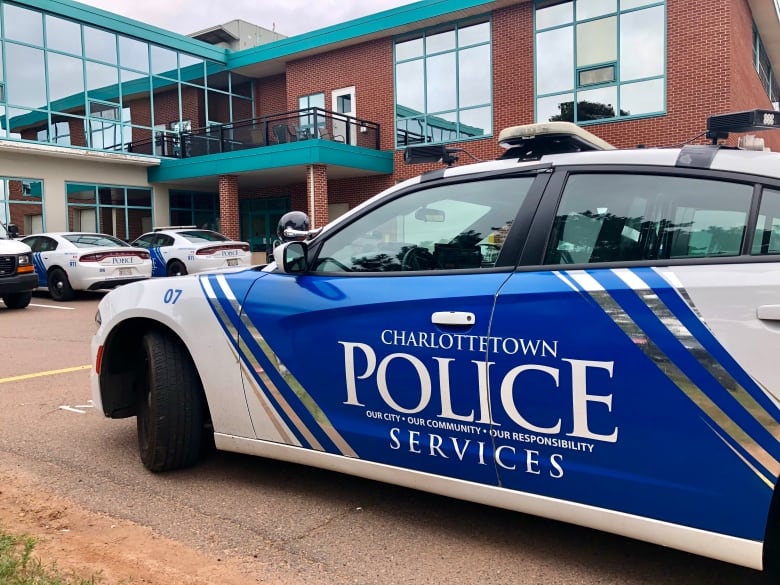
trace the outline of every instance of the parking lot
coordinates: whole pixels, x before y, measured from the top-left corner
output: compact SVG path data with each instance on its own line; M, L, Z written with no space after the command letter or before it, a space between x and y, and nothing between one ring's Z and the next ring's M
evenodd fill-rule
M134 419L109 422L91 408L89 384L89 340L95 328L93 318L101 293L93 293L59 304L38 293L27 310L0 310L0 445L0 475L14 478L0 493L0 526L18 518L20 530L38 529L53 554L66 554L63 565L79 557L75 538L98 540L99 547L86 548L84 566L109 569L107 573L149 583L236 583L325 584L354 583L379 585L460 583L674 585L758 583L758 575L752 571L590 530L285 463L216 452L195 468L166 474L149 474L138 461ZM112 536L95 528L110 532L116 527L129 530ZM61 499L45 505L46 493Z

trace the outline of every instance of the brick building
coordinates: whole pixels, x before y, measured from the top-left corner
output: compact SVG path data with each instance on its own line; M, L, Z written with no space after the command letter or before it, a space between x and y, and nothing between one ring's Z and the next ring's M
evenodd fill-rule
M131 240L154 225L189 224L215 228L251 243L253 250L263 253L280 216L290 209L306 210L317 227L388 187L427 168L403 165L403 150L407 145L444 143L464 150L460 161L496 158L501 152L496 138L503 127L552 120L571 120L617 146L661 146L704 141L706 118L711 114L750 109L777 109L780 89L772 69L780 67L780 8L776 0L424 0L294 37L273 36L258 46L233 51L223 41L233 34L216 26L189 38L68 0L0 0L3 36L0 91L0 221L17 223L22 231L97 230ZM780 151L780 137L765 135L766 145Z

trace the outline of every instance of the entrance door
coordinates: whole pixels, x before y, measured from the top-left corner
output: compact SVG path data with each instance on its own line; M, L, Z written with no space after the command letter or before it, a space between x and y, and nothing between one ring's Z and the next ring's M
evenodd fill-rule
M268 253L276 236L277 225L282 215L290 210L289 198L274 198L272 199L262 199L242 200L240 214L242 218L242 240L248 242L253 253Z
M333 137L337 140L343 140L346 144L356 145L358 128L354 120L350 122L347 116L353 119L356 115L355 86L332 91L332 110L337 113L344 116L334 116L333 123Z

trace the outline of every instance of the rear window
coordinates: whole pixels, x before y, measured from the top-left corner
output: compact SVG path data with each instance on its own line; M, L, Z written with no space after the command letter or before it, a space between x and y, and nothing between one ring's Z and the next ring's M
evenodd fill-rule
M68 235L65 235L64 238L79 248L128 246L131 245L117 238L102 234L72 234Z
M230 241L230 238L216 232L208 230L193 230L189 231L181 231L176 233L193 243L214 242L219 242Z

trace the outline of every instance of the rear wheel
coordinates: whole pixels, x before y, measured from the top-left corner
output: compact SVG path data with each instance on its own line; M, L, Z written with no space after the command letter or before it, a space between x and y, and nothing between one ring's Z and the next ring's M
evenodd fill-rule
M167 276L179 276L187 274L187 270L185 264L178 260L174 260L169 263L167 270Z
M60 268L55 268L48 274L48 288L51 298L57 301L70 301L75 297L75 293L64 270Z
M191 466L197 462L200 456L204 421L204 409L202 385L190 355L180 340L170 334L161 332L149 332L143 338L144 365L139 377L139 398L137 414L137 426L140 456L145 467L152 471L164 471Z
M19 293L4 295L3 300L4 304L10 309L21 309L27 307L31 301L32 295L31 291L24 293Z

